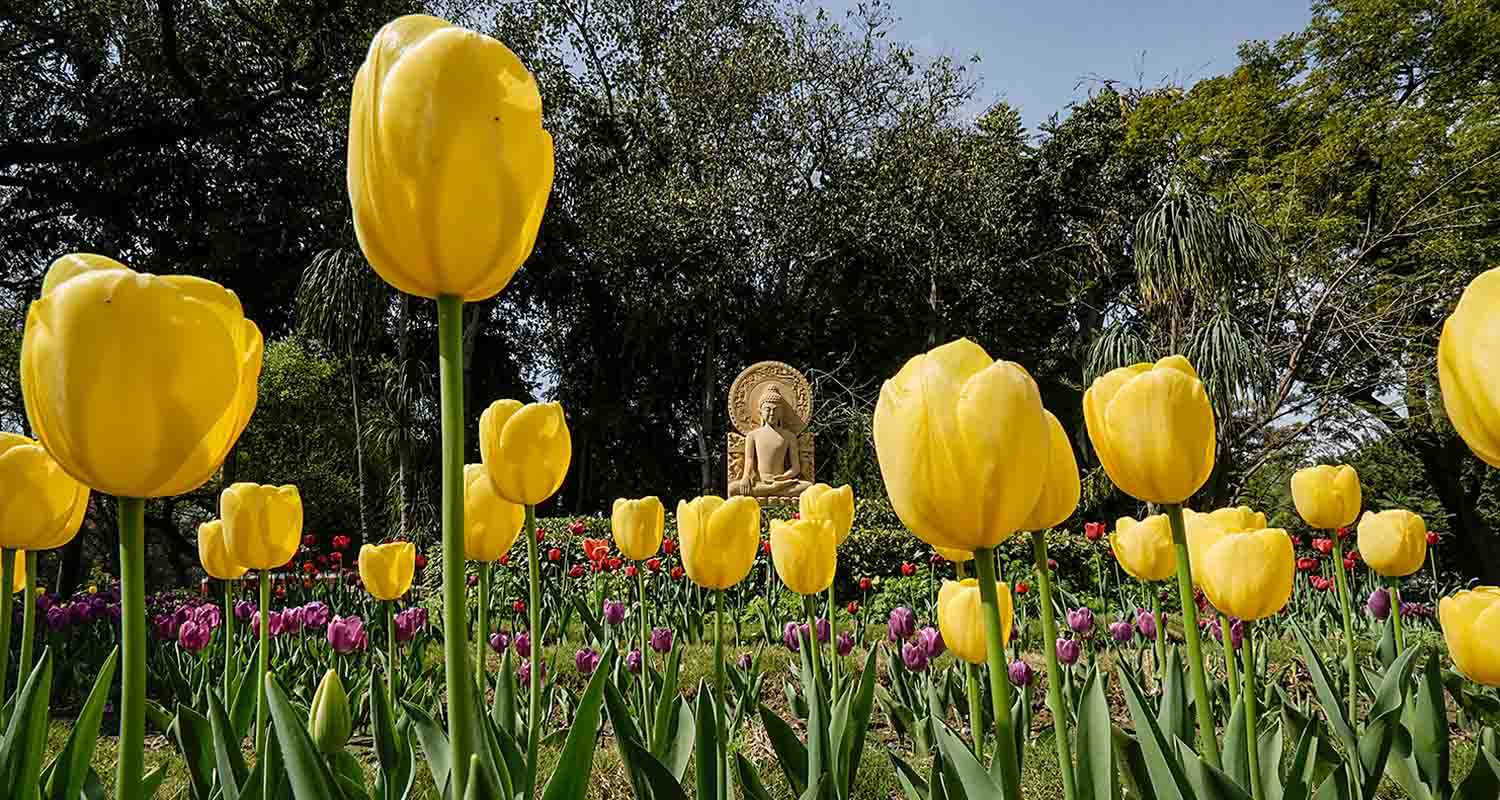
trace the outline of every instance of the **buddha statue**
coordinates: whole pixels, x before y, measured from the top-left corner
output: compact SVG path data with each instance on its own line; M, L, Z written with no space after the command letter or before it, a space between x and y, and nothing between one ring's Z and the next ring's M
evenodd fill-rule
M800 454L797 434L784 426L782 410L785 402L779 389L773 385L762 394L758 407L758 426L744 436L743 470L739 478L730 482L728 492L730 496L745 495L760 498L795 498L812 485L805 474Z

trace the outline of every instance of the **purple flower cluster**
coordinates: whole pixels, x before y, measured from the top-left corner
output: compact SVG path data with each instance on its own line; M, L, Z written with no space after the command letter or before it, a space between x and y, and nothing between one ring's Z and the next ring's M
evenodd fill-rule
M51 632L61 632L73 627L97 621L116 622L121 617L117 589L106 593L94 591L75 595L66 603L61 603L58 595L49 592L39 593L36 599L37 611ZM22 621L22 610L18 603L14 612L16 624Z
M927 625L914 634L914 640L903 644L901 648L902 661L909 670L919 672L926 670L930 662L945 652L946 647L938 630Z

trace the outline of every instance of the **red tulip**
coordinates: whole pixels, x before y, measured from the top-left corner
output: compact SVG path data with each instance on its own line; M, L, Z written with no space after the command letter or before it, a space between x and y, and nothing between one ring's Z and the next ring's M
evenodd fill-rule
M585 567L581 562L573 565L569 571L569 575L574 578L579 578L585 576Z
M328 558L329 562L335 565L342 564L343 554L336 551L328 554Z
M764 554L769 555L771 554L771 547L769 539L763 539L761 545L761 549Z
M1343 558L1343 563L1346 570L1350 570L1354 569L1358 561L1351 555Z
M1055 559L1049 558L1047 561L1047 566L1049 571L1056 571L1058 563Z
M794 512L792 516L793 521L794 520L800 520L800 512Z
M1312 542L1313 549L1320 553L1326 555L1332 552L1333 546L1333 540L1328 538L1315 538Z
M524 601L520 600L517 600L512 603L512 606L514 613L519 614L525 613L526 609L526 605Z
M286 590L284 585L282 586L277 586L275 592L275 596L279 599L284 599L286 595Z
M1437 545L1439 541L1440 535L1437 531L1428 531L1426 534L1426 540L1429 546Z
M1289 534L1291 542L1294 547L1298 547L1302 546L1303 542L1301 535Z
M859 582L859 587L861 591L869 591L872 587L872 580L868 577L862 577Z
M477 586L478 582L478 575L467 575L467 586L472 587Z
M1298 571L1309 572L1316 570L1318 566L1318 560L1310 557L1304 557L1298 559L1296 563Z
M1024 580L1016 583L1014 590L1016 595L1023 595L1029 592L1029 586Z
M607 562L609 571L615 571L619 569L623 563L620 558L609 558Z
M1106 527L1104 523L1100 522L1089 522L1084 525L1085 537L1090 541L1097 541L1104 535Z
M535 532L536 541L540 543L540 542L544 541L545 535L545 530L540 526L538 526Z
M668 538L663 541L662 547L664 552L670 555L674 553L677 546L675 540Z
M858 613L860 607L858 601L850 601L846 607L847 611L850 615L854 615Z
M313 580L310 578L304 578L302 582L304 588L308 589L312 588L313 584Z
M607 557L609 550L609 544L608 540L600 539L587 538L583 540L583 549L586 556L590 561L598 561Z
M340 535L333 537L332 544L335 550L346 550L351 544L351 538L346 535Z
M311 561L307 561L302 564L302 571L307 574L316 574L318 567Z
M646 561L646 566L649 571L654 573L660 571L661 563L658 558L653 557Z
M425 568L428 562L428 558L423 553L419 552L414 556L414 563L416 568L419 569Z
M509 551L501 554L497 562L502 566L508 566L510 559L510 555Z
M670 573L672 580L681 579L685 573L681 566L674 566Z
M627 577L636 577L638 571L637 567L633 564L625 566L625 573Z
M572 534L576 536L581 536L587 531L587 527L584 521L581 520L577 520L570 524L569 529Z
M909 562L903 562L900 569L903 576L910 576L915 574L917 566Z
M559 548L553 547L548 552L548 557L549 561L556 562L562 559L562 552Z
M1344 539L1351 535L1352 531L1347 527L1341 527L1337 529L1336 533L1339 539Z
M311 534L307 534L302 537L302 545L306 547L314 547L317 541L315 536Z

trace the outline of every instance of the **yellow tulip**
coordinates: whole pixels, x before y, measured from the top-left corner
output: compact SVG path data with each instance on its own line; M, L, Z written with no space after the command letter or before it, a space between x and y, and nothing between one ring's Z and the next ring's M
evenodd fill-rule
M855 500L852 487L846 485L835 488L823 483L817 483L807 488L799 497L799 505L800 517L824 519L832 523L837 545L842 545L851 532L855 508Z
M1266 525L1266 516L1245 506L1219 508L1209 513L1199 513L1184 508L1184 526L1195 585L1202 585L1198 574L1205 551L1228 533L1264 529Z
M1478 276L1465 290L1451 316L1445 321L1440 338L1437 357L1438 373L1444 407L1453 426L1472 451L1491 466L1500 466L1500 374L1495 357L1496 349L1500 344L1500 269L1492 269Z
M1175 354L1151 364L1143 363L1115 369L1096 379L1085 393L1083 403L1087 431L1106 473L1121 490L1140 500L1160 504L1183 503L1206 482L1214 466L1216 449L1215 417L1202 382L1186 358Z
M397 541L381 545L364 544L361 548L358 559L359 574L367 592L377 600L392 601L401 598L410 588L414 577L416 549L414 543Z
M73 539L79 530L88 505L89 489L65 472L40 444L24 436L0 431L0 547L19 550L47 550L63 546Z
M74 253L54 261L44 278L41 297L30 306L22 345L20 374L27 415L42 445L67 473L95 490L122 497L145 498L183 494L201 486L213 476L246 425L255 406L262 351L261 333L244 316L237 296L213 282L191 276L156 276L138 273L107 257Z
M378 31L355 78L350 114L347 153L347 181L357 237L366 257L382 279L404 293L431 298L452 294L471 302L488 298L503 289L532 251L554 176L553 140L542 127L540 94L534 78L511 50L497 40L430 16L413 15L397 18Z
M464 471L464 559L479 561L496 561L512 547L524 522L525 511L523 506L505 500L495 493L488 471L480 464L468 464Z
M1470 679L1487 686L1500 687L1500 636L1495 632L1500 631L1500 587L1483 586L1473 590L1462 591L1441 600L1439 606L1439 619L1450 656L1458 670Z
M938 622L944 645L957 657L971 664L985 664L987 659L987 639L982 604L982 594L976 579L969 578L961 581L944 581L938 596ZM1008 646L1012 633L1013 619L1013 606L1009 585L1000 581L996 584L1003 643Z
M12 593L15 594L24 591L26 584L26 560L24 551L13 551L14 559Z
M236 563L247 568L263 570L281 567L293 558L299 546L303 523L303 508L298 490L294 485L275 486L236 482L222 491L220 512L229 556Z
M1358 474L1353 467L1346 465L1334 466L1320 465L1299 470L1291 478L1291 488L1295 505L1302 519L1313 529L1332 530L1348 526L1358 517L1362 503L1362 493Z
M1263 529L1255 531L1227 533L1204 552L1200 583L1210 602L1222 613L1244 620L1259 620L1280 612L1291 596L1295 574L1295 555L1290 538L1284 529Z
M1366 511L1361 517L1358 527L1358 549L1363 559L1375 572L1388 577L1402 577L1416 572L1425 562L1427 547L1425 521L1418 515L1402 508L1375 513Z
M211 520L200 525L198 529L198 545L201 565L210 577L220 580L237 580L246 573L247 569L234 561L229 554L222 520Z
M638 561L649 559L658 552L663 538L664 522L664 506L656 495L638 499L616 499L612 507L611 526L614 541L621 552L627 558Z
M737 584L745 578L753 565L760 543L760 506L754 499L743 496L726 499L711 495L695 498L692 502L680 501L677 510L677 524L680 541L682 562L688 577L700 586L709 589L726 589Z
M1158 581L1167 579L1176 572L1176 552L1168 519L1164 514L1151 515L1138 522L1131 517L1118 518L1116 528L1109 538L1112 551L1123 568L1135 578L1145 581Z
M1077 463L1069 437L1056 417L1049 411L1044 411L1048 426L1050 455L1046 475L1038 501L1019 529L1039 532L1059 525L1070 517L1077 507L1081 496L1081 487Z
M832 523L826 520L803 518L795 521L773 520L770 525L770 539L773 562L778 575L788 588L799 594L808 595L821 593L831 584L836 570L836 538Z
M880 468L892 505L903 523L919 538L931 545L969 550L998 545L1020 528L1036 505L1048 472L1050 453L1048 424L1036 384L1024 368L1011 362L993 360L981 347L967 339L960 339L911 358L893 378L884 382L874 415L873 431Z
M940 547L934 547L935 551L946 560L952 563L964 563L973 560L974 556L973 551L952 548Z
M493 402L481 415L479 436L482 461L499 496L513 503L534 506L546 500L558 490L566 476L571 458L571 440L562 407L556 402L523 404L518 401L506 399Z

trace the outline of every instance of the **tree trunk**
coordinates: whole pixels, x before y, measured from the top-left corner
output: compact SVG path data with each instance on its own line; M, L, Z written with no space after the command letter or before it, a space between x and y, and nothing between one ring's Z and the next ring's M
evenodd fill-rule
M711 324L702 369L701 415L697 433L697 444L700 463L700 484L703 494L711 493L716 486L714 448L709 438L714 428L713 422L716 415L716 406L715 402L717 331Z
M1463 572L1489 586L1500 582L1500 537L1496 537L1475 506L1483 481L1478 479L1471 484L1463 478L1466 460L1473 457L1456 434L1444 432L1422 435L1417 438L1414 449L1421 460L1427 477L1452 521L1451 536L1446 540L1453 543L1458 563L1464 564ZM1450 558L1444 560L1451 565L1456 562Z
M348 364L354 431L354 441L356 464L360 542L368 541L368 534L366 504L366 481L362 445L362 429L360 411L360 398L358 388L359 383L352 336L348 346Z

